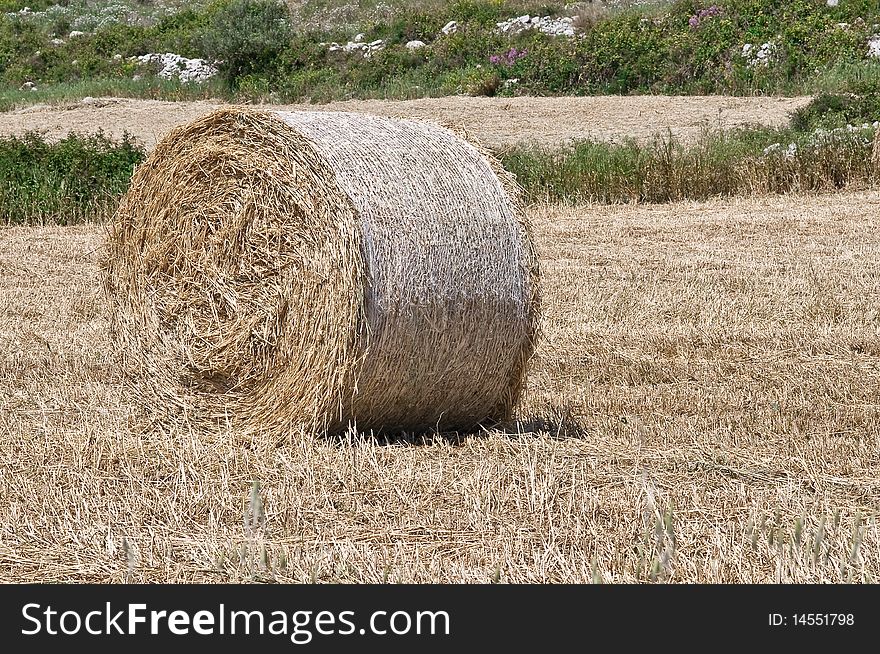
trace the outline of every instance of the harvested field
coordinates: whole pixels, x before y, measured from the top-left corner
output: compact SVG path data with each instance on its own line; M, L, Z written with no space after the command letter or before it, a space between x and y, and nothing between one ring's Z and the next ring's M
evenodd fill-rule
M647 96L547 97L489 98L460 96L401 101L357 100L317 105L273 105L267 108L282 110L320 110L357 111L381 115L440 119L462 126L489 147L496 148L528 142L550 147L557 147L573 139L618 140L627 137L642 139L670 133L685 140L698 136L704 128L725 129L747 125L781 126L788 123L789 113L809 103L808 97ZM0 113L0 134L20 134L32 129L59 138L72 131L90 133L100 130L118 138L127 130L151 149L172 127L190 122L222 105L208 102L175 102L113 98L101 98L68 105L41 105Z
M526 393L522 420L503 431L420 442L326 441L295 433L285 442L247 441L229 433L214 441L186 431L142 432L138 408L120 393L120 355L111 349L96 268L103 228L13 228L0 231L0 491L0 581L337 581L508 582L650 581L689 582L870 582L880 580L880 261L879 192L650 206L531 209L543 268L545 325Z

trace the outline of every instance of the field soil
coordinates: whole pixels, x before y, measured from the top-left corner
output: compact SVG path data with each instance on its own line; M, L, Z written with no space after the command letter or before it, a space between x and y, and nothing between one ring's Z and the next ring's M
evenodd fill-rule
M576 139L614 141L629 137L644 140L654 136L671 134L686 140L695 138L704 129L723 129L753 124L778 127L789 123L789 113L810 102L810 97L644 96L549 97L491 98L463 96L402 101L364 100L337 102L321 105L262 105L267 108L287 110L355 111L386 115L439 119L462 126L489 147L500 148L524 142L556 147ZM127 130L149 149L173 127L193 120L221 106L218 102L175 102L113 98L90 98L81 102L63 105L40 105L0 113L0 134L21 134L32 129L57 139L70 132L92 133L101 130L118 138Z
M880 192L859 192L816 197L779 197L648 206L531 207L544 273L544 326L518 420L500 430L452 437L381 441L355 436L340 443L294 432L286 442L243 441L232 432L214 440L189 429L162 432L145 428L136 401L122 388L121 353L112 345L97 267L104 230L99 226L0 229L0 581L156 581L537 582L875 582L880 580L880 224ZM156 103L127 103L107 106L114 129L125 123L156 134L208 107L184 104L176 114ZM26 115L75 118L58 129L99 125L101 112L52 109ZM145 110L126 117L126 106Z

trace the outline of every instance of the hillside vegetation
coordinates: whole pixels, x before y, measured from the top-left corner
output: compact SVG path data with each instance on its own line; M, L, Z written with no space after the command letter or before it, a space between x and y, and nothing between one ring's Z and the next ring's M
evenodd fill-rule
M378 3L371 11L330 3L299 3L294 10L276 0L217 0L176 5L150 0L99 2L75 0L54 4L41 0L1 0L0 5L0 97L7 104L62 95L115 94L173 98L215 96L245 100L292 101L307 98L317 101L362 97L400 98L467 93L476 95L661 93L666 94L794 94L853 91L852 85L876 84L880 71L880 7L874 0L848 0L830 8L824 0L734 0L713 4L693 0L612 6L603 3L543 4L521 0L460 0L450 3Z

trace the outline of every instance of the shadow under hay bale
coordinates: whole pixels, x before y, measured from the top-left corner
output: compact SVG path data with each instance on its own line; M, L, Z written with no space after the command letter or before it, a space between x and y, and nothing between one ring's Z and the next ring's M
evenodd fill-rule
M295 428L335 432L350 426L375 431L458 430L509 418L521 391L526 364L533 350L540 302L537 259L515 182L492 157L447 127L421 121L332 112L266 112L234 108L218 111L170 133L138 169L110 227L102 266L115 338L128 354L130 378L141 402L163 420L181 420L205 428L230 424L236 432L280 434Z

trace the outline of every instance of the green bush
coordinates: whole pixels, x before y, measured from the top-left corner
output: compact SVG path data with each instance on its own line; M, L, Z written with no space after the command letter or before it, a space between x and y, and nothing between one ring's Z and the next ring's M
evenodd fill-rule
M403 44L413 40L432 41L444 26L446 21L441 13L426 13L406 10L394 15L390 23L380 23L369 27L365 32L366 40L370 41L378 39L384 40L390 44Z
M855 126L880 121L880 79L871 79L848 85L848 91L841 93L822 93L812 100L808 105L797 110L792 117L792 126L798 130L811 131L818 128L833 129L851 125Z
M104 217L128 186L135 166L143 160L146 152L126 135L118 143L101 134L86 136L71 134L59 142L49 143L36 133L28 133L23 136L0 138L0 223L52 222L62 224Z
M509 38L494 34L488 29L482 27L466 25L462 27L456 32L436 39L429 47L428 58L426 65L429 71L434 74L439 74L446 71L470 67L478 65L488 65L490 56L510 47L511 42Z
M503 87L503 81L498 73L484 67L468 69L463 76L461 82L461 91L472 96L495 96Z
M289 46L292 36L289 8L279 0L231 0L215 9L201 37L202 51L207 59L218 60L220 71L233 89L237 86L237 80L246 75L262 75L268 78L276 75L282 55Z
M35 53L44 48L45 37L32 23L0 17L0 74L4 83L18 85L25 81L29 81L28 77L37 57Z
M682 54L671 47L664 37L663 29L637 13L625 13L598 24L586 34L585 38L576 43L572 56L579 71L572 83L582 92L627 93L640 90L646 91L669 75L669 67L677 74L680 68L673 64L674 59L683 59ZM695 78L693 72L688 79Z
M144 54L148 52L172 52L190 58L207 58L204 48L203 37L215 12L219 11L226 5L211 5L206 9L183 9L175 13L163 16L154 27L143 29L145 41L149 43L149 47L139 47L130 54Z
M26 7L31 9L31 11L36 12L42 11L55 4L66 5L68 0L63 0L59 2L55 0L0 0L0 13L15 12L21 11Z

